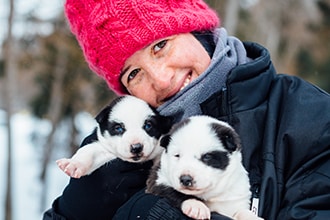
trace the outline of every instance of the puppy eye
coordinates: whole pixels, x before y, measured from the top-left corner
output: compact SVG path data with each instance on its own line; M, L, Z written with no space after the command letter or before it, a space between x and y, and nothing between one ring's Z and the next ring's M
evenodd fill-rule
M220 151L211 151L213 152L205 153L205 154L201 156L200 160L205 164L212 167L221 169L225 169L229 163L229 161L228 152Z
M146 121L143 127L144 130L149 131L152 127L152 123L150 121Z
M174 157L179 158L180 158L180 154L175 154Z
M115 125L114 126L114 131L118 134L123 134L125 130L121 124L117 124Z
M201 159L203 162L207 162L211 161L214 157L213 154L208 153L204 154L201 158Z

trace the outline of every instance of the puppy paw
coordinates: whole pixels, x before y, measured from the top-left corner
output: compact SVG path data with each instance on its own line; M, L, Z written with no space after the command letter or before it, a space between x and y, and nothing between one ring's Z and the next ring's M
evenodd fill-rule
M201 201L194 199L188 199L183 202L181 208L182 212L189 217L195 219L210 219L211 216L209 208Z
M71 159L64 158L56 161L57 164L59 168L69 176L75 178L80 178L80 177L88 174L88 168L84 166L84 164L78 161Z
M240 211L236 212L234 216L232 217L236 220L263 220L263 218L257 216L249 210L238 210Z

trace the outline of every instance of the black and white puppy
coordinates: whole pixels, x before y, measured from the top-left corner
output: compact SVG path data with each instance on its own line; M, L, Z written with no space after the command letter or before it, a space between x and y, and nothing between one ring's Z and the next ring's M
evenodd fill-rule
M161 137L159 143L165 150L162 154L159 163L154 166L148 179L146 192L165 197L175 206L179 208L188 216L195 219L210 219L210 212L217 212L235 219L259 219L249 211L251 194L248 174L242 165L242 161L240 140L238 135L231 126L226 123L207 116L193 116L174 125L169 133Z
M128 95L117 98L108 106L103 109L96 117L97 126L95 130L97 134L97 141L80 148L70 159L64 158L56 161L59 167L67 174L72 177L77 178L89 174L107 162L117 158L130 162L134 162L138 163L154 159L161 154L162 150L157 144L158 140L162 134L166 133L170 130L173 120L169 117L160 116L155 109L142 100Z

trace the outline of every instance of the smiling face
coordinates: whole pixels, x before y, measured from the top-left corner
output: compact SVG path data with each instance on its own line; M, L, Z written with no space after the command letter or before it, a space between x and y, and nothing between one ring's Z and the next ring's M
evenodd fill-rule
M121 81L131 95L135 96L145 101L154 107L158 107L186 86L193 80L206 70L209 65L211 60L207 52L198 40L191 34L188 33L171 36L158 40L146 47L134 53L131 57L127 59L122 70Z

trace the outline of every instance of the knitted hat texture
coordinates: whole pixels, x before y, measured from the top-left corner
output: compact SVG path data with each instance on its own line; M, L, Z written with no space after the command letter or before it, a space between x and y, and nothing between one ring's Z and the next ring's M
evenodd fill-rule
M212 30L219 25L219 19L215 11L211 9L201 0L67 0L65 4L65 13L70 25L72 33L75 35L84 53L84 55L91 69L106 80L110 88L118 94L123 94L127 92L120 82L120 73L126 60L137 51L147 46L154 41L166 37L176 34L195 31Z

